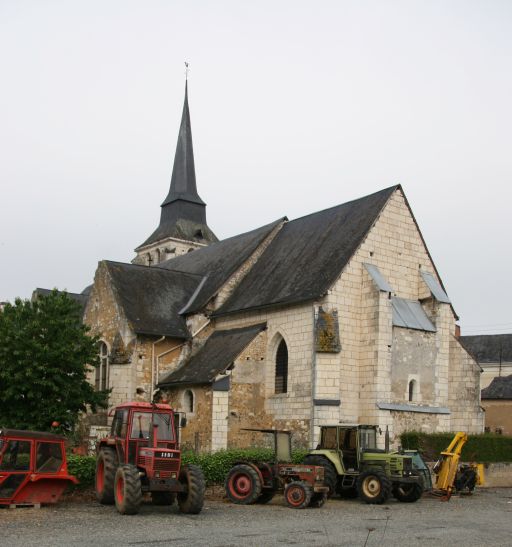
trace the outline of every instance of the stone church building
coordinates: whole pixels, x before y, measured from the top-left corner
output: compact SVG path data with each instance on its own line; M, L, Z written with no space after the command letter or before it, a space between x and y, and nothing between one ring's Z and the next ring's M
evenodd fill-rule
M252 434L239 430L249 427L278 427L292 430L297 444L314 446L320 425L356 422L389 426L392 441L404 430L482 432L484 418L480 406L480 367L456 339L456 315L401 186L392 186L355 200L293 220L285 218L219 242L206 222L206 206L197 192L188 99L186 93L169 193L162 204L159 227L136 249L137 257L129 264L101 260L89 293L83 320L101 337L101 365L90 377L98 389L111 388L110 405L130 400L167 400L177 409L187 414L187 425L182 432L184 443L206 451L253 444Z

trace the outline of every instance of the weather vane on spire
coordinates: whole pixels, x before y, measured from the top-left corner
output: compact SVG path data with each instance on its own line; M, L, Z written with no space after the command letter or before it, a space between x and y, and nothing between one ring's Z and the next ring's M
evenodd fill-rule
M185 72L186 80L188 80L189 68L189 63L185 61L184 63L186 68L185 67Z

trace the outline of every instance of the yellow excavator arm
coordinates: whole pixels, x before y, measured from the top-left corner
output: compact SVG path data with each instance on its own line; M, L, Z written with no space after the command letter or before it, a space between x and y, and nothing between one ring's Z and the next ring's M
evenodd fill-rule
M442 452L439 460L434 468L434 472L436 476L435 485L438 490L442 490L449 497L453 489L460 459L461 452L464 445L467 441L467 434L463 432L457 432L446 450Z

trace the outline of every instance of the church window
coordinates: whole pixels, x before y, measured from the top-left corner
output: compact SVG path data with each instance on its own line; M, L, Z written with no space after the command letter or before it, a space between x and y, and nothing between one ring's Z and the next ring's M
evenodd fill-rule
M416 400L417 396L417 384L416 380L410 380L408 387L408 400L411 402Z
M98 391L108 389L108 367L109 363L108 354L108 349L107 345L103 342L101 342L99 348L99 353L100 361L99 365L95 370L95 389Z
M192 413L194 412L194 395L192 391L187 389L184 393L183 398L184 408L185 412Z
M155 263L157 263L157 264L161 262L161 254L160 249L156 249L156 258Z
M283 393L287 393L288 367L288 351L286 343L283 338L279 344L276 354L276 358L275 360L276 364L275 377L275 394Z
M148 267L149 266L151 266L153 262L153 259L151 253L148 252L146 255L146 259Z

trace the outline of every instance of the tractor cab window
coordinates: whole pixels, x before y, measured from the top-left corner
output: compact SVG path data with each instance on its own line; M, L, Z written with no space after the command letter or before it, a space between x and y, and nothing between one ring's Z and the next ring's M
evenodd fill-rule
M59 471L63 463L62 449L60 443L42 442L38 442L36 452L36 471L44 473L54 473Z
M373 428L364 428L360 430L360 446L362 450L376 449L376 430Z
M2 459L0 463L0 470L5 471L26 471L30 470L30 465L31 441L25 441L9 440L2 456Z
M126 437L128 422L128 410L117 410L114 416L111 429L111 435L117 437L125 438Z
M334 427L330 427L326 428L322 428L322 433L321 444L322 448L335 450L338 449L337 436L337 429Z
M153 423L158 426L157 433L158 440L167 441L174 440L174 432L172 426L171 415L163 413L139 412L134 412L133 416L131 432L131 439L149 439L151 430L151 420L153 416Z

